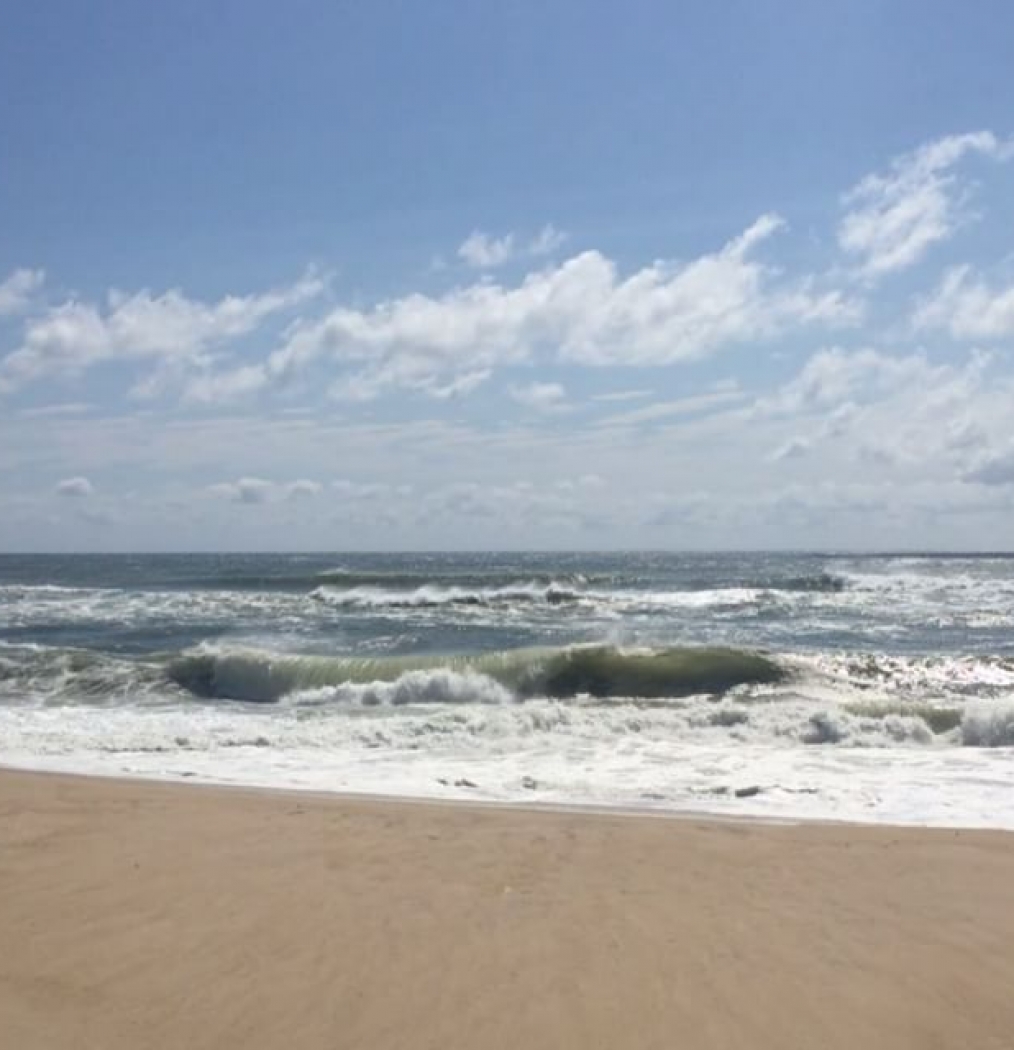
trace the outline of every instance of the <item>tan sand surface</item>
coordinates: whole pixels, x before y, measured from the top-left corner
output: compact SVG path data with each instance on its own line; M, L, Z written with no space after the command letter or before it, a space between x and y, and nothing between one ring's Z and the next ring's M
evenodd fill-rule
M21 1050L255 1048L494 1048L851 1048L1014 1048L1014 835L813 825L796 827L377 801L2 772L0 776L0 1047Z

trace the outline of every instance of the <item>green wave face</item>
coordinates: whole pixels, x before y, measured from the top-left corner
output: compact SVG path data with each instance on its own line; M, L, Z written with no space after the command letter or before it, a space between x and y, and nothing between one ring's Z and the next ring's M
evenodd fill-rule
M680 697L705 693L722 693L738 685L772 683L782 680L784 673L776 663L759 654L731 649L715 648L706 649L676 648L644 653L623 652L611 647L568 649L551 657L542 670L540 683L545 694L554 697L570 697L583 694L606 698L620 696L642 698Z
M731 649L673 648L650 651L625 651L609 646L577 647L562 649L528 649L468 656L398 657L375 659L305 655L282 655L253 650L188 653L171 660L166 668L169 678L198 697L270 702L295 691L376 682L390 682L413 672L445 672L483 675L506 687L519 699L538 696L567 698L585 694L600 698L623 697L652 699L724 692L738 685L770 683L782 680L786 674L777 663L759 654Z

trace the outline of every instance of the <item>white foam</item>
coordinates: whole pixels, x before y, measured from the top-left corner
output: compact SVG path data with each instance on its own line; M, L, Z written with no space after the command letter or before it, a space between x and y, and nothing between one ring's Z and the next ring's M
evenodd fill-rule
M900 697L923 702L938 700L959 702L972 697L1014 698L1014 659L985 655L955 655L901 656L878 653L822 652L792 655L785 662L806 678L809 686L818 688L823 684L839 698L877 696L887 699Z
M961 726L961 739L965 745L979 747L1014 747L1014 703L1005 704L993 703L977 703L966 708L963 714Z
M718 702L703 697L662 705L545 700L517 703L492 695L488 703L430 702L439 674L410 672L397 682L355 686L351 704L336 703L332 688L284 705L165 703L159 707L0 707L0 764L103 774L199 779L211 782L431 797L543 802L897 823L1014 827L1014 750L1007 746L957 747L967 730L934 738L920 718L900 716L868 718L800 697L768 702L733 696ZM1010 709L996 708L989 745L1002 744L1013 723ZM466 674L439 689L478 688ZM977 712L966 725L984 726ZM382 703L369 706L371 689Z
M305 615L306 596L292 593L265 591L141 591L89 588L68 588L46 585L29 587L0 586L0 608L7 626L25 629L57 622L66 625L135 627L152 622L184 625L212 620L230 620L244 616L264 616L276 622Z
M369 683L346 683L336 686L296 692L287 697L290 703L311 702L345 703L363 707L378 706L401 706L415 704L510 704L515 699L508 689L487 676L469 671L459 672L444 668L431 670L417 670L406 672L393 681L376 681Z
M578 600L586 596L581 592L557 583L532 582L500 586L471 588L451 585L426 584L410 589L392 589L374 585L364 585L342 588L331 585L323 585L315 589L311 596L320 601L340 607L374 609L397 608L410 608L453 605L487 605L511 602L544 602L552 604Z

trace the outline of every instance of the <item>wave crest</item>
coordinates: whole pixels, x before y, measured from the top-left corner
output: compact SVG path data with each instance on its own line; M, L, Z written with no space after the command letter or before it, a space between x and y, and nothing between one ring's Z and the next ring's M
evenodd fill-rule
M583 596L582 592L560 582L529 581L505 586L473 588L432 584L426 584L410 590L392 590L374 586L357 586L345 589L322 585L311 592L312 598L333 606L352 608L426 608L453 605L485 606L511 602L542 602L553 604L579 601Z
M316 689L395 683L418 672L462 675L473 688L481 676L502 688L504 697L523 698L537 696L564 698L585 694L596 697L673 698L705 693L722 693L741 685L779 682L785 675L779 664L761 654L737 650L681 648L628 651L608 646L578 646L566 649L516 650L469 656L363 658L278 654L257 650L198 649L169 662L168 677L198 697L271 702L288 695ZM419 691L420 678L414 678L408 691ZM467 691L460 699L477 698ZM381 689L377 696L393 695Z

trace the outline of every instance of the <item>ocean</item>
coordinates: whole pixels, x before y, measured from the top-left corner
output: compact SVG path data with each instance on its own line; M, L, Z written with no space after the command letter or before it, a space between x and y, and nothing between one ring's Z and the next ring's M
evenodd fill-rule
M531 554L0 556L0 766L430 798L808 819L1014 828L1014 555L541 553Z

